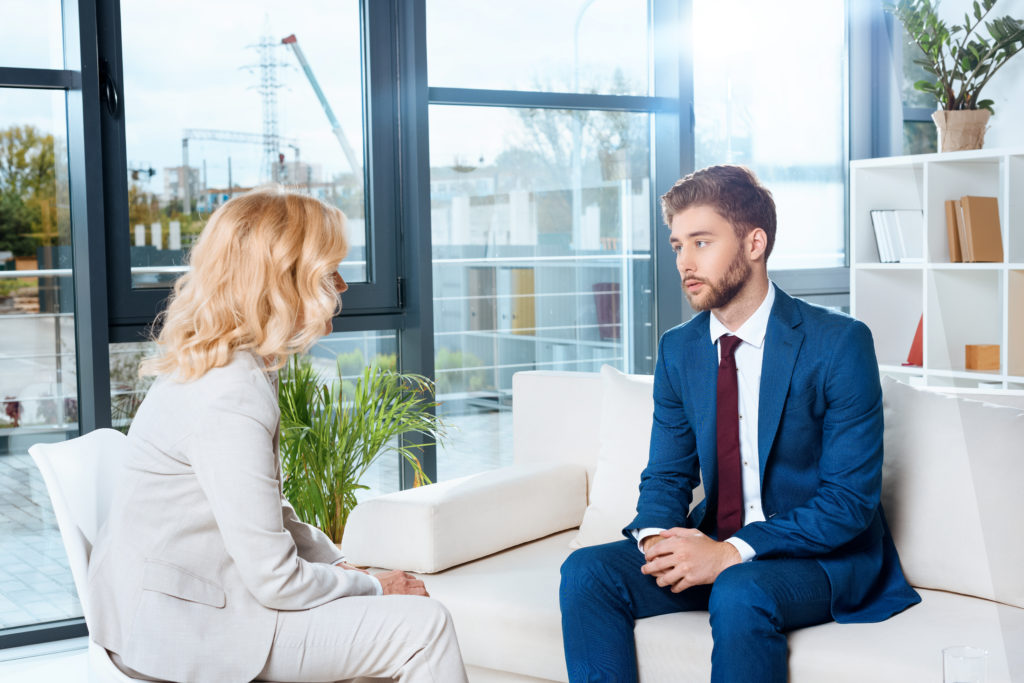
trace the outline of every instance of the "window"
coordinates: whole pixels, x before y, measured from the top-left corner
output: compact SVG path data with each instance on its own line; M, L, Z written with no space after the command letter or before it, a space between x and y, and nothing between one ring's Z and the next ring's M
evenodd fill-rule
M33 442L60 441L79 433L78 367L76 362L75 265L72 250L72 233L80 228L72 213L69 177L67 95L62 87L45 87L61 79L61 72L48 69L63 66L59 3L21 3L40 22L24 36L5 35L15 46L24 44L25 52L0 51L0 82L20 81L33 89L0 87L0 406L0 632L77 618L81 611L46 491L26 450ZM9 63L48 70L31 73L6 67Z
M651 154L654 111L660 105L651 94L651 9L646 2L524 3L480 18L477 3L454 0L430 0L427 4L428 79L430 84L429 139L435 366L438 391L444 413L462 427L463 444L438 452L438 475L442 479L510 462L510 415L512 376L522 370L598 371L604 363L632 372L652 372L655 340L653 229L655 220Z
M780 227L769 267L776 269L844 267L845 249L847 154L845 64L845 6L842 0L796 2L786 6L745 0L695 0L693 13L694 95L696 169L719 162L748 165L774 194ZM799 33L799 39L779 39L795 31Z
M397 264L390 207L382 195L379 214L368 201L366 173L373 170L366 154L370 132L363 95L370 51L363 36L370 9L357 0L330 2L323 0L284 5L270 1L210 4L192 0L166 5L120 0L116 12L122 44L106 44L107 74L120 99L108 109L107 152L112 156L123 148L124 160L112 158L107 179L107 209L116 228L109 246L112 276L111 311L114 326L131 328L114 336L127 340L154 317L175 278L188 267L183 259L211 213L229 199L261 184L278 183L307 192L340 207L347 214L351 249L340 270L351 286L346 313L398 307ZM158 26L168 35L184 38L155 41L147 27ZM378 223L370 240L370 222ZM391 134L387 121L377 122Z
M899 55L900 61L898 67L903 116L902 154L934 153L938 151L938 140L931 114L936 108L936 100L931 94L915 89L913 84L920 80L933 80L932 76L913 60L925 57L920 48L909 36L898 20L892 20L892 32L899 40L894 53Z

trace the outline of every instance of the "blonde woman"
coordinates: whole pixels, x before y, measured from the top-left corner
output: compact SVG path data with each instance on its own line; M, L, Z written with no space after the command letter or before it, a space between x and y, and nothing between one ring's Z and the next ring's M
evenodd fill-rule
M233 199L214 213L190 254L191 271L177 282L157 340L161 355L143 365L143 373L158 375L129 429L127 475L91 556L89 574L91 638L111 652L116 663L130 675L147 679L197 682L268 681L332 681L364 676L405 681L465 682L465 673L450 616L440 604L429 598L422 582L399 570L371 576L344 564L338 550L320 530L300 522L281 493L276 372L291 354L305 350L328 331L345 285L336 268L347 252L343 213L315 199L269 187Z

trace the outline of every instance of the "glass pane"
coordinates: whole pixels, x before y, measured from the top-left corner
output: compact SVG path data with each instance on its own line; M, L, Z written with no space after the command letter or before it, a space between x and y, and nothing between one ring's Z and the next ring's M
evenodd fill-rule
M914 83L920 80L928 80L933 81L934 77L927 73L922 66L915 64L913 60L923 58L924 54L900 25L899 29L902 40L902 102L904 106L933 109L938 105L934 95L914 89Z
M843 266L845 262L844 232L845 228L845 13L843 0L801 0L788 3L784 12L775 4L747 0L695 0L693 15L696 168L723 163L749 165L775 196L779 227L776 244L769 262L769 269ZM799 40L778 40L779 36L792 34L794 17L815 30L801 31Z
M938 151L938 143L936 127L932 121L903 121L903 154L912 154L934 153Z
M361 43L359 0L322 0L286 4L271 0L210 3L198 0L162 4L136 0L121 0L124 63L125 118L130 210L125 238L131 243L133 287L168 286L182 270L183 256L213 210L234 195L264 183L277 182L303 190L341 207L349 218L350 252L342 272L348 282L366 281ZM188 36L187 50L179 40L153 41L154 25L165 35Z
M78 407L74 320L65 106L64 92L0 89L0 404L0 629L82 616L45 487L26 450L36 442L62 441L78 434Z
M342 381L354 383L367 365L375 365L392 370L397 370L397 333L392 330L378 330L374 331L335 333L325 337L312 348L308 354L324 380L336 379L340 368ZM359 501L399 490L400 465L397 456L382 455L366 472L360 482L369 488L356 493Z
M508 427L508 417L498 414L510 407L512 374L529 369L596 371L605 363L633 372L653 371L651 219L649 114L435 106L430 109L430 145L436 378L444 413L465 422L467 428L448 450L439 451L438 476L445 479L503 464L512 458L507 445L502 448L500 431Z
M476 0L427 0L428 69L430 85L448 87L641 95L649 94L648 2L644 0L575 0L556 2L541 0L522 0L518 2L480 2Z
M14 67L60 69L64 68L61 0L3 0L3 7L0 15L0 67Z
M134 342L130 343L114 343L109 345L110 379L112 426L126 434L141 403L154 380L153 376L140 377L138 373L141 362L145 359L156 354L157 350L154 342Z

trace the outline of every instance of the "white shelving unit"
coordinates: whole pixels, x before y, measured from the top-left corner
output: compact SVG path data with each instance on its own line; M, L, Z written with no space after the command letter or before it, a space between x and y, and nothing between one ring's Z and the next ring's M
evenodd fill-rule
M881 372L904 380L936 386L978 387L979 383L993 383L1005 389L1024 389L1024 148L932 154L854 161L851 166L851 312L872 329ZM950 263L944 201L965 195L998 197L1004 256L1003 263ZM919 263L880 263L869 211L886 209L923 209L925 260ZM964 346L968 344L1000 344L1000 369L991 371L966 371ZM923 342L923 367L903 367L922 313L924 317Z

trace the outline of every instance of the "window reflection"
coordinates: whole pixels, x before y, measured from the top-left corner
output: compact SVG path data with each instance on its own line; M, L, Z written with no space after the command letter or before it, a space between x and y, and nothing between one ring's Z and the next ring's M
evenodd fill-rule
M697 0L693 6L694 103L696 168L728 162L749 165L772 192L776 203L780 228L769 266L773 269L845 266L846 101L845 96L845 9L842 0L815 1L801 0L781 4L741 0ZM779 39L797 31L800 39ZM796 26L815 27L801 31Z
M63 91L0 89L0 530L0 603L0 630L77 617L82 614L42 479L26 451L36 442L61 441L78 434L78 407L71 246L65 107Z
M181 274L185 255L213 211L231 198L263 183L280 183L308 193L340 207L348 216L351 251L341 271L347 282L366 281L366 214L364 209L361 39L358 1L330 2L326 0L286 4L267 0L209 3L196 0L159 4L137 0L121 0L123 46L126 148L128 164L129 222L127 228L134 288L166 287ZM163 34L188 38L153 41L151 26L160 26Z
M650 372L653 366L651 238L652 202L649 173L649 115L635 113L435 106L430 109L431 206L436 378L444 412L477 426L451 453L438 453L439 476L445 478L496 466L510 453L495 445L503 420L498 414L509 407L513 374L523 370L597 371L605 363L633 372Z

